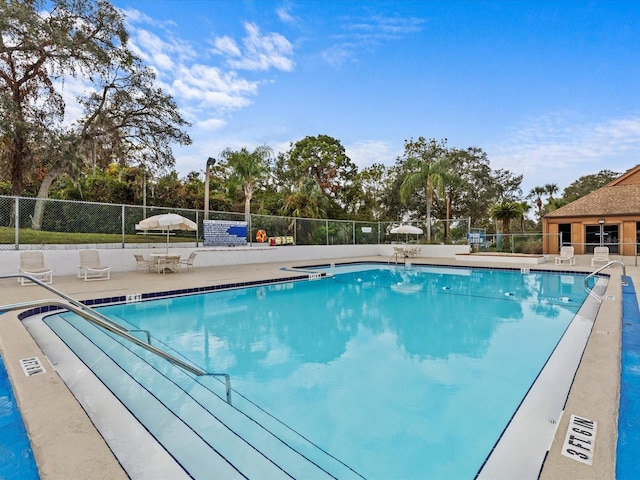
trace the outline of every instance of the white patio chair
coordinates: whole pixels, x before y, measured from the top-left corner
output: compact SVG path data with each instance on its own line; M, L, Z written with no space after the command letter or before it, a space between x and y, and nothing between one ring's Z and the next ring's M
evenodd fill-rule
M44 255L42 251L24 251L20 253L20 265L19 272L23 274L29 275L47 284L51 284L53 280L52 277L52 269L46 266L44 262ZM27 279L20 277L19 281L21 285L34 285L34 283Z
M561 247L560 256L555 257L555 265L561 265L565 263L563 262L568 262L569 265L575 265L574 247L570 246Z
M168 270L174 273L180 273L180 255L173 256L167 255L169 256L164 256L159 258L158 267L158 273L162 272L164 274Z
M190 254L188 258L184 259L180 259L179 263L182 268L182 266L186 267L188 273L192 268L193 270L193 265L195 257L196 257L197 253L196 251L195 251Z
M421 251L420 247L411 247L406 249L405 250L406 256L411 257L418 257Z
M84 281L101 280L106 280L110 279L110 268L112 267L102 265L100 262L99 252L96 250L82 250L79 252L80 258L80 263L77 269L77 278L84 278Z
M152 268L157 268L157 262L154 258L154 260L145 259L142 254L134 254L134 258L136 259L136 272L142 270L146 272L150 272Z
M596 265L596 263L603 263L605 264L609 262L609 247L594 247L594 255L590 262L592 267Z

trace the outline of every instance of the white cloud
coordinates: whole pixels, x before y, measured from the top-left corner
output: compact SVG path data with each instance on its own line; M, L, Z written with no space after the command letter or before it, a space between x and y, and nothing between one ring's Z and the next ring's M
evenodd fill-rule
M58 80L56 90L60 92L65 103L65 114L63 124L68 126L79 120L84 115L84 108L78 103L77 98L88 94L95 90L95 86L89 82L87 82L81 77L76 77L68 76L63 80Z
M385 42L400 40L409 35L419 33L425 20L418 18L406 18L394 16L372 16L364 18L342 17L340 21L343 32L333 37L335 43L321 52L321 56L330 66L337 67L348 61L356 61L357 53L363 49L370 49Z
M225 56L230 56L237 57L241 56L241 51L236 42L231 38L227 36L219 37L214 40L215 52L221 54Z
M135 10L126 11L131 34L130 47L140 58L156 72L158 85L175 98L184 114L194 123L208 122L212 125L223 125L223 121L218 118L221 113L246 108L257 94L261 79L251 80L243 78L235 71L224 68L212 62L215 57L208 58L206 51L197 52L192 44L176 37L173 32L173 22L157 22ZM214 53L224 56L229 66L234 69L266 70L272 68L288 71L292 70L294 64L290 57L293 52L291 45L283 36L276 33L262 35L256 24L248 23L245 27L246 35L240 47L232 37L224 36L214 39Z
M399 151L397 146L394 146L388 142L375 140L363 140L355 143L349 146L345 146L345 150L350 159L357 165L359 170L367 167L375 163L380 163L389 166L394 164L397 157L402 154L402 147Z
M276 14L279 19L284 23L289 24L298 24L298 19L291 13L294 8L290 5L286 5L276 9Z
M615 119L605 119L598 123L587 122L573 115L561 114L554 114L531 119L527 123L516 128L511 132L507 141L486 149L493 168L505 168L524 175L523 188L526 192L535 186L548 183L557 183L562 189L582 175L597 173L601 170L606 169L622 172L638 164L640 147L640 116Z
M214 53L225 56L228 64L231 68L242 70L263 71L272 68L283 71L292 71L295 65L291 57L293 53L293 48L291 44L284 36L277 33L262 35L258 26L253 23L245 23L245 29L247 34L242 41L242 48L232 39L226 36L214 39Z
M216 118L211 118L203 120L195 122L195 127L201 130L208 131L219 130L227 124L224 120Z
M425 21L424 19L416 18L408 18L393 16L375 16L360 20L351 19L344 25L346 30L353 32L366 39L373 39L386 40L396 38L400 38L411 34L420 32Z
M333 45L329 48L321 52L322 59L328 64L333 67L338 67L347 62L348 61L353 61L355 56L354 54L356 48L354 45L347 43Z

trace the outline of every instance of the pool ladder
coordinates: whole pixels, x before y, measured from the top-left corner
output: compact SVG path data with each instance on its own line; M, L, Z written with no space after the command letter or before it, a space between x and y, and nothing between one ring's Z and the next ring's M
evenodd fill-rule
M584 288L588 293L588 294L593 296L599 301L597 302L602 302L603 298L593 292L593 289L588 288L588 282L589 278L593 277L599 273L603 270L613 265L618 264L622 267L622 285L627 286L628 282L626 272L626 268L625 264L621 261L617 260L612 260L607 263L588 275L584 279Z
M224 377L227 403L231 404L231 392L230 375L225 373L210 373L193 366L150 344L151 337L148 330L129 330L93 309L85 305L62 292L34 277L24 274L0 275L0 279L23 278L41 286L62 298L60 299L43 299L4 305L0 305L0 314L9 311L48 306L58 306L71 311L87 321L121 337L197 376L205 376ZM129 332L144 332L147 338L147 342L140 340Z

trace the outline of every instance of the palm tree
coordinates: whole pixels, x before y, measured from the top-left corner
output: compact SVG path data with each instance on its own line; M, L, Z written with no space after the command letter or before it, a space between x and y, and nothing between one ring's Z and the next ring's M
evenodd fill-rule
M294 217L311 218L326 218L326 209L329 205L329 200L315 179L310 177L306 177L297 181L297 189L285 197L281 210L283 214Z
M558 188L557 184L553 183L548 183L550 184L545 184L544 188L545 192L549 197L550 200L554 200L554 199L553 195L557 193L559 189Z
M450 228L449 221L450 221L452 197L457 190L464 186L464 180L453 171L447 171L442 176L442 189L446 199L446 213L445 236L445 242L448 243L450 234Z
M243 186L243 190L245 201L245 220L250 226L250 205L255 186L266 177L269 170L269 161L274 151L267 145L257 147L253 152L250 152L244 147L238 151L234 151L227 149L221 153L222 158L226 160L228 166L231 170L230 180L239 182Z
M538 209L538 213L540 221L542 218L543 208L543 204L541 196L547 193L546 188L541 186L535 186L530 193L528 197L535 198L535 202Z
M512 220L520 218L522 214L522 208L518 202L504 200L493 205L490 210L490 217L496 221L501 222L502 226L502 233L508 234L510 230L509 226Z
M526 201L520 201L519 204L521 212L520 220L521 224L521 230L523 234L525 230L525 221L526 215L529 211L531 209L531 205Z
M445 159L439 159L431 161L426 161L413 157L407 161L407 165L412 171L407 175L400 188L400 194L402 202L405 203L410 194L422 187L426 189L427 205L427 241L431 241L431 209L433 201L433 193L436 188L440 188L443 182L443 176L449 169L449 162Z
M522 210L520 204L517 202L504 200L499 203L494 204L490 209L490 217L494 220L502 223L502 233L509 234L509 226L511 221L522 216Z

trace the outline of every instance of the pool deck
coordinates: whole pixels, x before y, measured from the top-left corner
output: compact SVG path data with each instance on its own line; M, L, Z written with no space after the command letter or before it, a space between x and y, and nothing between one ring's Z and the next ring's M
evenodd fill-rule
M0 351L13 385L39 468L41 479L61 480L71 478L96 479L124 479L128 477L89 418L17 318L16 311L0 315ZM615 478L615 464L620 373L621 292L620 267L614 266L602 272L611 274L611 279L578 370L554 441L540 475L542 480ZM147 293L213 285L223 285L258 280L271 280L291 276L291 272L282 271L282 267L363 261L387 262L388 258L378 256L318 261L207 267L195 268L192 272L176 274L134 273L113 273L111 280L86 282L73 276L54 278L53 287L78 300L122 296L133 293ZM597 422L597 435L592 466L560 454L572 414ZM37 286L20 286L15 279L0 280L0 304L54 298L53 294ZM550 262L536 265L507 263L495 263L481 267L526 268L559 271L593 271L590 262L591 256L577 256L577 266L557 266ZM46 373L26 377L18 360L38 356L46 368ZM441 258L413 258L412 263L480 267L477 263ZM626 266L626 273L633 279L636 286L640 285L640 269L634 265L635 258L613 256L612 260L622 260Z

